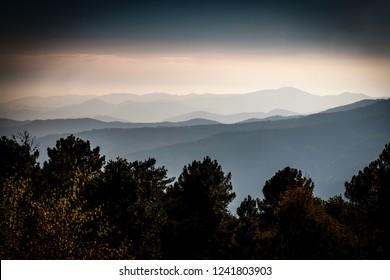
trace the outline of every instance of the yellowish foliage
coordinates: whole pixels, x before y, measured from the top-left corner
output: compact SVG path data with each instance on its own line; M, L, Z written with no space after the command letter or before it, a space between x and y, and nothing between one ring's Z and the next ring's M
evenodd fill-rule
M59 190L54 190L50 196L42 201L33 203L39 218L38 223L39 235L42 240L41 245L42 246L43 258L66 259L101 259L120 258L125 252L125 243L115 249L111 248L103 241L103 237L108 236L111 231L107 221L103 218L101 206L90 210L86 210L87 202L82 199L81 192L85 183L89 179L81 171L76 169L73 174L69 188L60 194ZM93 223L94 228L88 227L88 223ZM88 234L92 236L88 238Z

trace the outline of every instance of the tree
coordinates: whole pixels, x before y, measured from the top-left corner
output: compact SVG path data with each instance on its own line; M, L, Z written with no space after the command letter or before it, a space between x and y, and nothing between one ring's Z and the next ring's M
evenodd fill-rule
M268 207L272 208L276 206L280 201L282 195L287 191L291 189L300 188L306 189L310 192L312 192L314 188L314 184L311 179L307 177L303 177L301 171L290 167L286 167L282 170L279 170L270 180L266 181L262 191L264 196L264 207Z
M388 203L390 196L390 143L385 145L385 148L380 155L378 159L372 162L356 175L352 176L351 182L345 182L345 196L352 202L359 205L373 207L381 212L385 208L389 208ZM378 207L384 207L383 209L379 209Z
M30 154L33 158L37 159L39 155L38 146L38 145L36 142L36 138L31 135L30 135L28 131L24 130L23 132L18 132L17 134L12 136L12 138L15 142L19 143L20 146L22 146L26 147Z
M0 206L0 259L25 259L34 258L32 246L35 229L36 228L32 218L33 214L33 204L31 188L31 180L22 178L8 177L3 184L2 187L4 197Z
M365 249L369 254L371 258L382 258L386 259L390 258L390 222L388 218L390 214L390 143L385 145L385 147L378 159L372 162L356 175L353 176L350 182L345 182L345 196L352 204L360 221L359 224L363 226L358 229L361 234L362 242L366 247Z
M154 158L143 161L128 162L124 159L119 158L115 161L109 161L105 167L103 177L103 181L99 189L96 194L99 198L99 202L104 204L104 213L108 218L112 228L111 239L112 245L125 240L132 242L128 249L127 253L139 259L156 259L161 258L161 231L166 222L167 217L163 205L163 200L167 186L173 179L167 178L167 170L163 167L155 167L156 162Z
M79 170L75 170L72 176L72 185L67 191L62 190L60 195L56 189L50 189L51 195L47 194L36 200L31 191L31 179L9 178L4 185L4 200L1 205L0 220L0 254L2 259L100 259L121 258L125 251L125 244L120 244L115 247L104 242L111 230L101 210L101 206L87 210L88 202L79 195L87 179Z
M50 195L42 196L41 199L33 204L38 217L37 230L38 228L38 236L36 246L36 258L51 259L106 259L119 258L123 257L126 248L126 244L122 243L117 246L111 246L106 242L107 236L111 233L111 229L106 218L103 214L101 205L92 209L86 200L81 195L84 186L90 179L87 175L82 172L78 168L74 168L70 176L70 185L65 191L61 188L53 188L49 189Z
M256 259L261 257L261 248L260 241L262 230L261 226L260 211L258 205L258 200L248 196L241 203L236 212L238 217L238 225L235 236L236 235L235 239L239 248L237 258L244 259Z
M0 226L0 245L0 254L6 258L13 258L20 259L30 256L31 241L33 237L35 229L35 223L31 206L33 199L37 197L41 184L40 168L37 159L39 154L33 139L25 130L23 133L19 133L11 138L1 137L0 142Z
M33 145L33 138L26 132L25 132L10 139L4 136L0 138L0 185L3 186L7 179L11 178L11 177L17 180L21 178L37 178L40 171L39 164L36 162L39 155L35 145ZM32 187L38 188L41 180L34 180ZM1 188L0 199L0 203L3 198L3 191Z
M280 207L287 195L301 190L311 196L315 185L310 178L302 176L302 171L287 166L282 170L277 171L273 177L266 181L262 190L264 197L262 200L258 199L255 201L251 199L245 200L238 210L239 219L241 227L246 224L246 228L250 227L254 235L245 237L251 245L245 245L252 249L256 248L255 255L258 258L264 258L269 259L278 258L276 259L285 258L280 248L283 240L283 235L281 234L280 219ZM245 214L251 213L252 221L248 224ZM243 212L244 209L251 212L247 213ZM241 235L243 234L241 230Z
M355 255L353 249L356 244L356 238L349 229L327 213L324 204L322 200L313 196L314 184L311 179L307 177L303 177L301 171L290 167L287 167L282 170L278 171L273 177L266 182L263 188L264 200L257 200L258 218L256 219L258 226L253 243L258 249L258 256L262 258L273 259L321 259L348 258ZM250 208L253 213L254 205L253 200ZM239 220L245 222L245 216ZM249 200L245 203L248 205Z
M262 222L266 227L271 225L274 219L273 215L275 208L280 202L284 194L289 190L299 188L303 188L307 190L312 193L314 188L314 184L310 178L302 176L302 172L294 168L288 166L281 170L277 171L273 177L265 182L265 184L262 190L264 196L263 200L259 201L259 207L261 212L261 216Z
M276 230L274 236L277 259L348 259L356 257L357 238L348 228L329 215L325 210L324 204L321 199L314 197L310 189L301 187L287 190L282 197L280 202L274 211L275 222L274 226Z
M44 163L43 170L44 173L49 186L52 187L58 188L62 187L66 189L68 184L69 184L72 173L77 167L85 176L92 178L97 177L101 172L101 170L105 161L105 157L99 155L100 148L98 147L91 149L89 141L85 141L72 135L71 135L66 138L61 138L56 142L56 146L53 148L48 148L48 154L49 160Z
M231 173L225 174L217 161L207 157L200 161L194 161L189 165L184 167L182 172L174 186L168 189L166 207L169 219L169 223L165 233L165 258L187 259L226 258L230 249L232 237L232 233L229 224L233 221L227 207L234 198L236 193L232 192Z

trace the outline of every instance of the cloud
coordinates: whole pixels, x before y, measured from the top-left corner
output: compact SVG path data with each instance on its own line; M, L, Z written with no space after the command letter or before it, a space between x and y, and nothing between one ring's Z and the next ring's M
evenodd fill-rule
M2 49L45 49L66 47L73 49L126 48L126 46L153 46L165 44L170 46L187 45L200 46L217 44L228 46L242 44L248 46L263 46L267 48L283 47L287 48L305 46L353 49L369 54L390 55L390 2L386 0L320 0L316 1L304 0L291 1L287 0L270 1L256 0L228 1L185 1L170 0L166 1L124 1L114 6L111 2L90 4L53 2L49 5L23 4L18 1L8 1L14 8L8 11L6 6L0 21L0 33L2 40Z
M10 98L12 94L24 95L105 94L115 92L130 92L137 93L166 92L178 94L193 92L213 92L217 93L248 92L266 88L277 88L285 86L294 86L316 94L336 94L344 91L361 92L374 96L387 95L390 84L388 73L389 59L379 59L345 53L291 52L264 52L251 49L241 52L216 49L208 51L191 52L191 56L176 54L185 52L153 52L139 53L126 55L75 53L57 53L33 55L0 55L0 95Z

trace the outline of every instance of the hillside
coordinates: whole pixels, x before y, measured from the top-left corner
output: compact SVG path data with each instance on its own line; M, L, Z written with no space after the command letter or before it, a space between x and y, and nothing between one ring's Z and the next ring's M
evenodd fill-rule
M297 116L298 114L291 111L278 109L275 109L271 111L266 113L259 112L255 113L246 112L248 113L238 113L229 115L215 114L207 112L201 111L191 113L178 116L167 120L173 122L178 122L187 121L195 118L199 118L212 120L223 123L234 123L246 121L252 119L256 119L258 120L279 117L286 117Z
M0 135L4 135L9 137L19 132L27 131L32 135L36 137L41 137L53 134L67 134L99 129L122 128L120 129L131 128L154 127L194 126L195 125L218 124L218 122L202 119L196 119L180 122L170 122L148 123L140 123L118 122L119 121L111 122L106 122L88 118L79 118L77 119L51 119L45 120L23 121L17 121L6 119L0 119Z
M278 170L288 165L300 169L311 177L316 184L315 193L323 198L343 193L344 182L364 166L377 157L383 147L390 139L390 100L383 100L370 105L349 110L330 113L319 113L303 117L273 121L265 121L231 124L217 124L192 126L120 129L121 128L99 129L75 134L83 139L89 139L92 145L101 147L101 152L109 158L125 157L132 161L153 157L157 159L157 164L166 166L172 176L177 176L185 164L208 156L217 159L226 171L232 172L234 186L239 200L248 194L259 196L264 182ZM42 152L47 147L53 146L60 135L38 138ZM41 161L45 159L45 153L41 153Z

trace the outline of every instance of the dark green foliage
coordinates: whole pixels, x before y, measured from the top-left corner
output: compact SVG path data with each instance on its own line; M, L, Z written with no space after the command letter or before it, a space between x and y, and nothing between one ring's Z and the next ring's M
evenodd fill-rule
M351 202L355 212L357 213L361 222L359 223L360 227L356 229L360 231L362 235L361 243L365 246L365 250L368 252L370 257L390 259L390 219L389 221L390 212L390 142L385 147L378 159L372 162L356 175L352 177L351 181L345 183L345 195Z
M261 224L260 211L258 205L258 200L254 199L250 196L249 196L243 200L240 205L237 209L238 221L238 226L236 232L236 241L239 245L238 248L237 257L241 259L253 259L260 258L262 249L260 244L261 232Z
M299 170L289 167L279 171L265 183L263 189L264 199L246 197L238 207L236 216L229 213L228 206L235 197L230 173L225 174L216 160L206 157L201 161L194 161L185 167L175 183L167 175L165 167L156 167L156 159L130 162L121 158L108 161L104 166L104 157L99 155L99 147L92 149L89 142L72 136L58 140L56 147L48 149L49 157L42 170L36 161L38 154L32 138L25 132L11 139L4 137L0 138L0 175L1 193L0 216L0 259L224 259L390 259L390 253L390 184L390 144L386 145L378 159L372 162L345 184L347 201L339 195L324 201L313 195L314 183Z
M182 173L173 187L168 189L167 196L167 211L170 222L165 233L165 248L167 252L164 256L165 258L182 259L195 259L204 258L211 259L226 258L231 244L232 232L228 225L231 221L227 207L236 195L232 192L231 173L225 175L217 161L212 161L208 156L202 161L193 161L191 165L185 166Z
M346 188L345 195L352 202L361 205L370 206L375 208L382 207L389 207L387 202L389 201L390 195L390 144L387 144L377 160L372 162L355 176L353 176L351 182L346 182L345 187Z
M282 170L279 170L272 178L266 181L264 186L262 190L263 191L264 199L259 202L259 207L261 211L262 221L263 225L267 227L271 227L275 219L274 211L281 201L285 193L291 190L297 189L301 188L306 190L310 193L312 193L314 188L314 184L310 178L303 177L301 171L290 167L286 167Z
M105 158L99 154L100 148L98 147L91 149L89 141L85 141L72 135L71 135L66 138L62 138L57 141L55 148L48 148L48 152L49 160L44 163L43 170L44 174L49 186L57 188L65 188L69 183L70 176L75 168L77 168L85 175L89 177L95 177L100 173L105 161Z
M36 178L32 175L36 175L39 171L39 167L37 160L39 153L34 143L34 139L26 132L18 134L11 139L4 136L0 138L0 183L1 187L5 182L8 177L22 178ZM0 202L2 201L3 195L1 190Z
M263 206L266 208L272 208L278 205L283 195L289 190L300 188L307 189L308 192L312 192L314 188L314 185L311 179L306 177L302 177L302 171L289 167L287 167L282 170L277 172L271 179L266 182L263 188L264 201Z
M113 244L126 240L131 241L131 246L126 254L137 258L146 259L152 258L155 259L161 257L161 246L160 233L164 224L166 223L167 216L163 207L163 200L165 193L165 189L172 179L167 178L167 172L163 167L155 168L155 159L149 159L142 162L137 161L130 163L123 159L119 158L115 161L109 161L105 167L102 184L96 194L99 198L99 203L104 204L104 214L108 217L112 230L111 237Z
M37 235L34 241L35 258L44 259L101 259L122 258L129 244L121 243L114 246L106 241L112 230L107 220L102 211L102 206L91 207L88 200L82 199L82 193L85 185L91 179L76 168L72 173L71 184L66 190L50 189L46 195L41 197L38 201L34 201L32 205L37 217Z
M96 166L85 160L84 164L76 160L71 164L72 160L82 157L83 153L72 151L72 144L76 143L86 151L90 151L89 143L70 136L67 140L61 139L57 144L57 149L53 149L52 158L49 163L45 163L45 169L43 173L36 162L37 153L31 144L28 134L20 134L20 142L3 137L1 151L9 160L3 168L5 180L1 181L1 186L4 191L4 198L1 204L0 225L1 238L0 249L1 258L18 259L73 259L118 258L123 255L125 245L121 244L115 247L108 247L103 238L109 234L110 229L105 218L102 214L101 206L94 207L86 199L85 195L86 185L90 186L95 177L93 170ZM98 149L94 149L93 154L99 159ZM40 185L34 186L34 182L40 181ZM41 189L44 183L45 190Z
M250 197L245 199L237 210L239 218L239 225L236 238L242 253L241 258L292 259L323 259L348 258L353 256L356 239L350 230L326 212L323 202L319 199L313 196L314 185L310 178L303 177L300 170L287 167L277 172L271 179L266 182L263 188L264 200L255 200Z
M31 204L32 199L37 198L41 192L41 182L42 178L41 173L37 159L39 154L34 143L34 139L26 132L17 134L10 139L5 137L1 137L0 142L0 241L1 239L0 257L2 260L6 256L13 259L27 258L31 256L29 245L36 231L36 220L33 215Z
M216 160L212 161L208 156L202 161L194 161L191 165L185 166L174 187L182 196L182 201L188 206L186 210L191 212L198 211L200 217L205 219L209 218L219 220L223 218L223 216L227 214L227 207L236 195L232 192L231 175L229 172L226 176L221 167Z
M356 246L356 238L348 228L327 214L320 199L313 197L312 192L307 188L297 188L288 190L283 196L279 204L274 212L275 218L275 236L273 237L277 242L275 247L276 251L275 258L280 259L348 259L354 257L354 250Z

